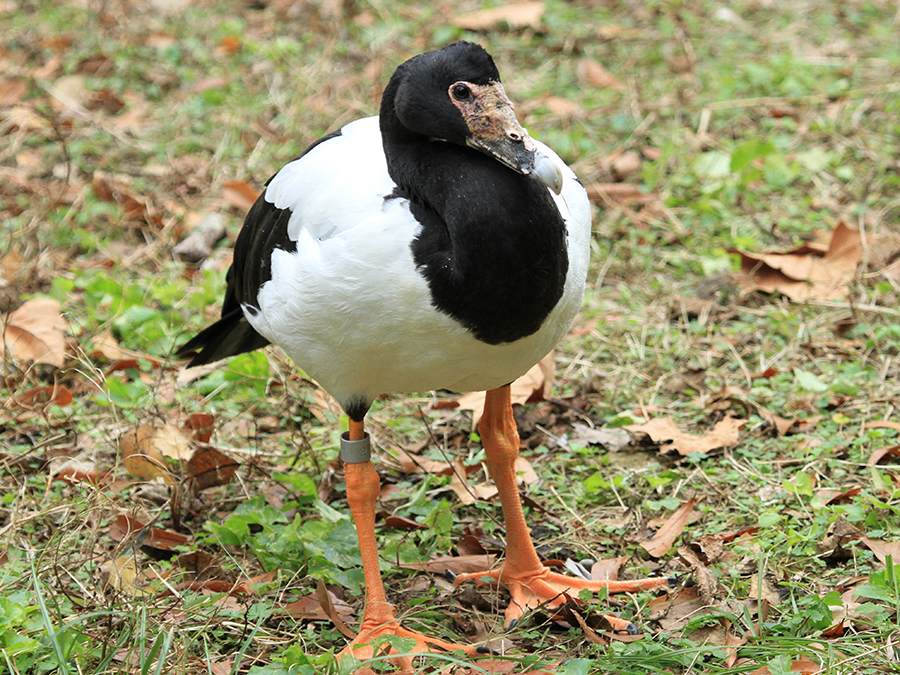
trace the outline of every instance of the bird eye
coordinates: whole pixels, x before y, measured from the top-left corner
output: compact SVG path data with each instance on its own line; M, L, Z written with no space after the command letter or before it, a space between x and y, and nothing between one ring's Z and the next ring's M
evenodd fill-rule
M471 92L468 86L461 84L456 84L451 88L452 95L456 100L463 101L467 100L471 97Z

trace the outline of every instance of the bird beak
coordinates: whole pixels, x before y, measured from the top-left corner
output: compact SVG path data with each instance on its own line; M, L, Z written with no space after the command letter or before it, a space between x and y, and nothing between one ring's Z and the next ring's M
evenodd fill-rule
M499 82L494 82L487 85L468 85L473 95L466 101L453 101L463 115L470 132L466 142L469 146L490 156L517 172L534 178L559 195L562 182L562 175L555 162L539 151L528 133L518 122L515 116L513 105Z

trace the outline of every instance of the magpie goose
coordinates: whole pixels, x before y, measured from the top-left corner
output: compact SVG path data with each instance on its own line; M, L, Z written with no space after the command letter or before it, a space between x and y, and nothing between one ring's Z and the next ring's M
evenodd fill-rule
M399 66L384 91L379 116L355 121L313 143L303 154L276 173L250 211L236 244L220 319L179 348L197 366L274 343L338 400L351 422L341 441L348 501L356 525L363 562L367 599L359 634L344 651L365 659L373 655L372 641L385 634L414 638L418 651L477 651L403 629L386 597L380 573L374 525L379 479L371 461L364 419L373 399L385 392L415 392L435 389L488 390L480 431L490 473L497 486L506 524L507 554L498 569L456 578L502 584L513 596L506 613L507 626L514 625L528 608L562 603L563 593L607 587L614 592L659 585L665 578L630 582L591 582L552 573L543 566L532 544L519 499L514 466L520 442L511 410L509 384L550 351L567 330L581 302L588 265L591 215L586 191L563 160L519 125L490 54L475 44L460 42L416 56ZM398 666L411 669L410 658L400 657Z

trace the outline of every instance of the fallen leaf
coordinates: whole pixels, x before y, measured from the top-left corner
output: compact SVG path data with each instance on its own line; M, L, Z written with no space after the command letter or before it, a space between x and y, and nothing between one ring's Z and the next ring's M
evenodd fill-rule
M69 326L61 313L61 306L58 301L48 298L35 298L26 302L4 319L3 326L3 339L0 343L0 355L9 354L20 360L47 364L57 367L63 367L66 349L65 332Z
M58 385L52 386L43 386L35 387L13 397L14 402L20 406L33 407L43 407L49 405L57 405L62 406L69 405L74 401L74 397L71 391L64 386Z
M524 2L508 4L493 8L467 13L456 17L453 21L460 28L473 31L486 31L505 24L514 29L522 29L527 28L540 29L540 22L545 10L543 2Z
M176 481L167 468L163 454L156 444L155 439L155 426L148 424L141 424L123 433L118 439L119 453L123 460L125 468L133 475L146 480L155 481L171 484Z
M872 539L862 535L860 540L864 545L870 549L878 560L886 565L888 556L892 556L893 564L896 565L900 564L900 541L888 542Z
M251 186L246 181L236 180L228 180L223 183L222 189L224 198L227 203L241 212L248 212L259 197L259 192Z
M280 607L280 611L298 620L319 621L331 621L330 617L323 609L316 595L311 594ZM333 593L327 590L332 607L337 615L346 623L352 620L355 614L352 606L336 597Z
M486 555L444 556L426 561L415 563L399 563L400 568L419 570L432 573L443 574L447 569L456 574L477 572L490 570L496 559L496 555L488 554Z
M603 206L608 204L619 205L645 205L658 201L659 197L654 193L645 191L639 185L628 183L601 183L589 182L586 187L589 199L595 204Z
M726 635L726 639L724 645L726 654L728 655L724 663L727 668L732 668L737 660L738 654L738 648L747 642L747 637L745 636L735 634L732 630L729 629Z
M588 626L584 619L576 609L569 613L574 617L585 635L591 643L600 645L605 647L609 645L610 640L602 636Z
M758 574L754 573L750 576L749 585L749 591L748 598L752 600L761 601L773 606L780 604L782 597L782 590L786 590L772 579L765 575L763 576L761 586Z
M352 639L356 637L356 633L347 627L332 601L330 592L326 589L323 581L320 578L317 582L316 597L322 609L338 630L340 632L347 637Z
M900 445L880 449L872 452L867 461L867 466L876 466L886 457L900 457Z
M149 590L137 585L138 571L137 563L132 557L123 556L100 563L99 568L102 583L105 586L134 597L143 597L150 594Z
M201 491L205 489L230 483L240 464L229 456L209 446L205 446L197 449L186 466L186 475L191 478L196 490Z
M724 555L725 551L724 546L724 541L721 535L715 534L704 534L693 542L692 546L700 551L702 555L702 559L705 564L713 564L720 560Z
M727 417L719 421L710 433L703 436L694 435L681 432L669 417L654 419L642 424L623 427L632 432L647 434L653 442L660 443L660 451L664 453L674 451L683 456L698 452L703 453L709 453L715 450L736 445L739 439L739 431L746 421L742 419Z
M760 417L772 426L776 432L776 436L781 437L787 434L795 425L797 421L796 418L783 418L760 407L758 410Z
M900 423L892 420L870 420L864 423L864 428L868 429L873 428L888 428L896 430L900 430Z
M612 452L620 451L630 443L630 437L628 433L620 428L593 428L581 423L576 422L572 424L572 433L569 440L594 445L600 445Z
M551 96L543 99L543 102L552 114L567 119L572 119L580 117L584 115L584 109L579 105L571 100L560 97Z
M400 469L407 474L428 473L439 475L450 475L453 469L450 462L438 460L433 460L414 453L409 452L403 449L396 449L396 457Z
M817 552L830 559L845 560L853 557L851 552L842 553L846 545L864 536L864 532L841 517L829 525L823 538L816 543Z
M514 381L510 387L512 405L520 405L542 401L548 398L552 389L555 369L555 352L551 351L525 374ZM456 399L456 408L463 410L472 410L473 425L476 429L482 415L486 393L482 391L467 393Z
M610 162L609 166L614 179L619 182L623 182L638 173L642 166L643 162L639 153L633 150L629 150L621 153L614 157Z
M588 58L581 58L576 65L576 74L579 81L584 85L597 88L606 88L621 91L625 89L625 85L607 70L596 60Z
M192 456L193 452L191 445L190 440L179 428L171 424L167 423L154 431L154 444L164 456L179 461L187 460Z
M389 515L383 519L383 526L398 529L404 529L408 530L413 529L429 529L427 525L406 517L395 515Z
M816 300L841 300L847 296L850 284L862 259L862 239L859 231L840 223L831 234L827 248L822 252L821 245L809 244L785 253L752 253L737 251L741 258L741 286L747 291L760 291L770 293L780 293L795 301Z
M192 432L194 440L201 443L208 443L215 428L216 417L209 413L198 412L191 414L184 427Z
M679 557L690 567L700 593L700 597L703 603L707 605L712 605L715 600L715 592L717 587L717 583L714 576L707 566L701 562L695 551L688 546L680 546L677 552Z
M627 556L621 556L613 558L596 561L592 566L590 571L591 579L601 581L618 579L619 571L622 566L627 560Z
M119 175L113 176L99 170L94 172L92 183L92 192L102 201L118 204L122 210L126 220L141 223L147 223L158 226L162 225L162 218L152 206L149 199L132 187L130 177Z
M461 504L466 505L472 504L476 502L477 498L474 492L468 484L466 480L466 473L464 464L461 460L457 459L453 461L454 471L449 482L448 486L457 496Z
M669 517L652 538L640 544L652 557L660 557L669 551L686 526L689 519L694 502L693 496L688 501L684 503Z
M16 78L4 78L0 80L0 106L10 106L20 102L28 89L27 83L24 79Z
M851 498L857 495L862 491L862 487L858 487L845 490L827 489L816 489L815 494L821 501L823 505L849 503L853 500Z
M176 551L178 547L188 546L191 542L191 538L183 534L162 528L149 526L126 514L118 514L110 526L109 531L110 537L115 541L119 542L136 536L141 546L147 546L164 551Z

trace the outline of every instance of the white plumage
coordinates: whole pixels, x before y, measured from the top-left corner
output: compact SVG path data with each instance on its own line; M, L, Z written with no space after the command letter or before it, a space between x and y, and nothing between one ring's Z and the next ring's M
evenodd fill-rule
M566 223L569 265L562 298L536 333L510 344L489 345L476 339L468 330L433 306L427 283L416 268L409 245L422 227L412 216L406 198L387 198L396 188L387 171L377 116L348 123L338 136L326 140L280 170L266 188L264 199L279 208L290 208L289 237L298 244L294 252L276 249L272 254L272 276L258 292L259 312L244 311L249 321L260 334L277 344L340 402L361 394L372 401L383 392L410 392L444 389L459 391L492 389L514 380L552 349L568 328L581 302L589 257L590 208L586 192L572 172L552 150L537 141L538 149L557 164L563 175L562 191L553 197Z

